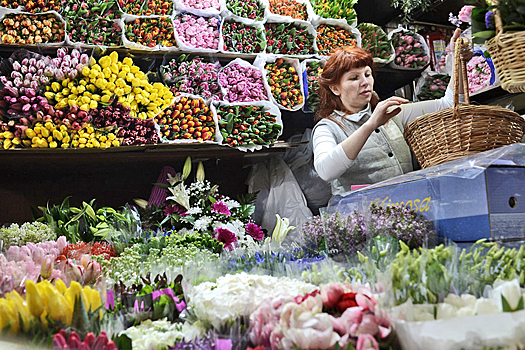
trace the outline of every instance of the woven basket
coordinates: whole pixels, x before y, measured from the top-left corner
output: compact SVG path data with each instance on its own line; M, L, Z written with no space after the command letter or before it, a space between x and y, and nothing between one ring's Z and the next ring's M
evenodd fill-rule
M503 23L499 11L495 11L496 36L485 42L494 64L503 89L511 93L525 92L525 59L525 31L516 31L503 33Z
M518 114L507 109L497 106L471 105L468 93L468 85L465 62L459 59L463 38L459 38L456 46L454 72L454 106L434 113L426 114L412 121L405 127L404 136L422 168L426 168L469 155L515 143L521 142L525 128L525 119ZM459 70L461 64L463 66L462 73L464 92L466 104L459 105Z

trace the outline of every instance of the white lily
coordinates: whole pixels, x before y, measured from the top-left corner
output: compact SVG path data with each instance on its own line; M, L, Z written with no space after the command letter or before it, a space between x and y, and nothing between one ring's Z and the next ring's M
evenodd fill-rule
M281 218L278 213L277 215L276 213L277 221L274 230L272 234L272 242L275 244L281 245L286 237L290 230L294 229L295 227L289 225L289 219L287 218Z
M182 180L182 176L178 173L174 178L168 173L168 181L172 187L167 188L173 194L165 199L168 200L174 200L178 204L185 208L187 211L190 207L189 196L186 190L186 188ZM179 182L175 187L174 185L178 182Z

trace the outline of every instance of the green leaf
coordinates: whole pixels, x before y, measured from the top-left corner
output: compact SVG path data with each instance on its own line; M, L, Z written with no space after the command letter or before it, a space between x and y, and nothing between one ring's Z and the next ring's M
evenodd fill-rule
M87 332L89 325L89 321L87 312L83 303L81 295L77 295L75 301L73 317L72 326L74 328L81 332Z
M70 205L69 200L71 197L72 196L67 196L63 201L60 206L60 210L67 209L69 209Z
M523 310L524 308L524 300L523 295L521 295L518 305L516 309L516 311Z
M183 177L183 180L186 180L190 174L191 172L191 158L189 155L186 159L183 169L183 174L182 172Z
M255 211L255 206L253 205L241 205L241 206L239 209L239 215L244 218L248 217L254 213Z
M198 166L196 176L197 181L201 181L200 182L204 181L205 177L205 174L203 164L201 160L198 164Z
M214 204L216 201L216 199L211 196L208 197L208 198L211 203Z
M510 306L508 302L504 296L502 295L501 294L502 302L502 306L503 312L510 312L514 311Z
M125 350L132 350L132 342L130 338L127 335L123 334L117 337L113 338L114 342L118 349Z

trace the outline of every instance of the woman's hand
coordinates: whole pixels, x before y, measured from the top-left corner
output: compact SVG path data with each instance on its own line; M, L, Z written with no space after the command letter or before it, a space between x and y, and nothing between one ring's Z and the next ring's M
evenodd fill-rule
M464 42L461 49L461 59L467 62L472 58L474 53L473 52L469 44ZM460 37L461 33L461 29L457 28L454 33L450 41L450 46L451 52L454 58L455 52L455 45L458 38Z
M394 96L378 103L368 122L371 126L375 129L384 124L393 117L400 113L401 111L400 105L409 102L408 100L397 96Z

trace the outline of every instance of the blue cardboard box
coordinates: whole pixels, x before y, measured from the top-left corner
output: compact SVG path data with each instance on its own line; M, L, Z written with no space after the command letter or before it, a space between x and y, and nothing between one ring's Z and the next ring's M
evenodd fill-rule
M520 240L525 238L525 144L514 144L415 172L407 174L351 192L339 198L334 198L327 209L328 212L348 213L354 210L365 210L372 204L385 206L396 205L409 206L433 222L439 239L448 238L456 242L473 242L482 238L505 241Z

